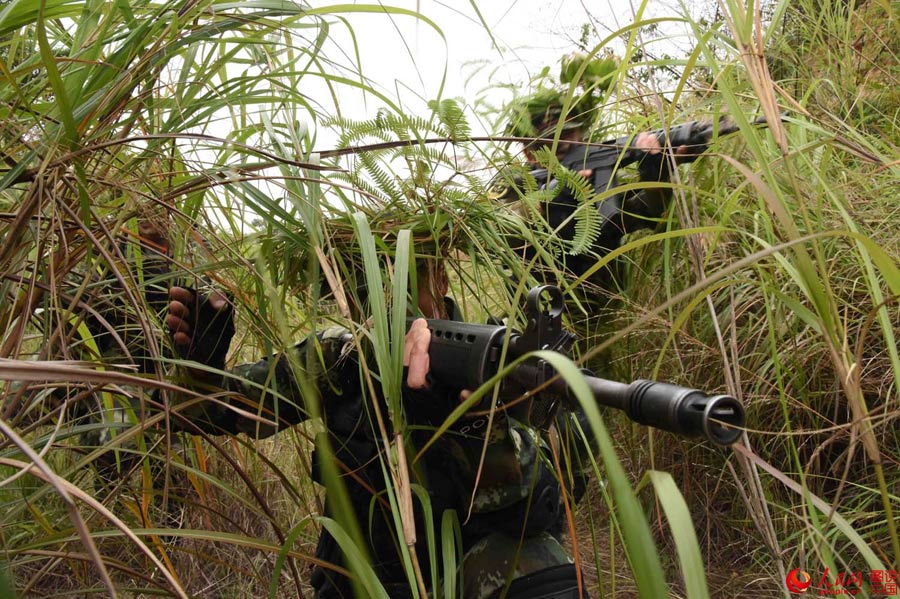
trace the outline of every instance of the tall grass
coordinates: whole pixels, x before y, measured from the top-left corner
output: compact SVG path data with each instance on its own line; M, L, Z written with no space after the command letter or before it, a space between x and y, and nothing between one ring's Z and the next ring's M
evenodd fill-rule
M413 259L427 254L448 260L454 293L471 320L503 315L518 323L530 267L506 246L507 234L555 244L536 212L511 210L492 201L483 175L511 161L507 144L469 141L467 107L439 97L420 118L403 114L400 102L366 86L364 74L327 53L329 35L354 11L414 18L441 35L440 24L405 8L339 5L315 9L288 2L18 1L0 6L0 149L0 332L0 502L0 593L7 575L17 595L306 596L317 531L325 526L345 548L361 596L384 596L363 541L366 526L341 508L335 521L320 517L323 492L339 504L346 499L339 466L324 460L325 490L310 484L310 450L320 426L315 419L267 439L212 436L192 426L191 416L206 398L183 388L152 292L176 283L229 291L239 319L229 366L290 347L309 332L339 323L354 332L370 361L363 370L368 385L382 384L388 410L377 419L383 471L411 584L418 596L458 596L461 515L445 514L440 527L412 528L412 506L432 509L410 470L416 457L401 404L401 345ZM624 131L728 112L742 131L678 174L671 217L658 233L632 236L621 250L630 278L615 299L623 307L602 338L585 339L581 361L608 360L620 378L652 377L733 394L748 406L750 427L742 443L727 452L648 431L596 410L573 363L553 354L545 356L570 382L598 439L591 490L567 524L591 596L780 596L786 571L799 567L812 573L898 569L897 494L898 304L898 150L898 21L890 3L778 3L764 21L758 7L725 1L712 28L686 16L697 44L687 59L649 60L641 45L647 20L595 38L598 53L614 38L627 37L629 46L606 110ZM337 103L343 90L365 91L388 106L364 123L342 119ZM336 128L347 153L312 153L321 126ZM164 271L152 268L161 253L146 231L164 232L173 258ZM358 297L361 271L369 289L385 289L385 304ZM371 327L354 321L354 306L369 303ZM572 291L573 322L586 320L577 286ZM661 68L681 79L631 77ZM427 547L429 581L412 547ZM750 126L750 113L769 117L768 130ZM311 97L312 81L325 81L326 96Z
M737 4L727 4L726 26L710 39L722 42L699 48L716 86L717 98L741 124L749 93L772 124L764 134L744 130L738 142L691 170L678 217L682 224L694 224L696 217L715 219L722 231L686 245L687 253L670 243L667 260L647 265L650 282L662 274L672 295L687 283L702 288L724 279L729 285L710 294L709 312L684 318L675 305L659 315L679 327L675 335L663 324L675 356L658 356L662 367L708 373L723 370L718 379L751 406L752 433L736 452L735 483L757 532L746 550L772 577L771 593L777 592L785 570L801 567L820 576L827 566L833 581L837 572L894 569L897 563L896 496L889 465L896 462L897 341L898 239L885 228L897 201L897 149L887 132L896 130L896 105L883 90L897 88L896 16L876 4L857 7L800 3L773 7L783 19L763 26L760 15ZM639 278L633 284L640 303L653 306L664 300ZM862 39L881 59L866 65L857 44ZM880 36L873 36L869 25L881 19ZM764 58L777 67L781 79L775 80Z

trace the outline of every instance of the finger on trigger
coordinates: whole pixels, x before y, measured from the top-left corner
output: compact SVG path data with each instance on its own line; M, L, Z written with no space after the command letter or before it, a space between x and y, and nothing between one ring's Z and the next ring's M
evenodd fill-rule
M418 324L421 319L415 319L411 325L405 337L404 347L403 364L405 366L409 366L417 329L420 325Z

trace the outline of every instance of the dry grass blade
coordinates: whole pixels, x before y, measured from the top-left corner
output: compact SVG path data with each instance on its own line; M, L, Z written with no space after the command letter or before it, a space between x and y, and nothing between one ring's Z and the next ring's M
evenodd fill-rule
M31 464L0 459L0 463L6 463L45 480L55 489L64 502L73 526L76 530L92 561L99 572L101 579L112 597L117 597L118 593L110 577L99 551L94 543L86 524L78 511L71 495L77 495L82 491L56 475L42 458L17 434L9 427L5 421L0 420L0 432L31 460Z
M186 599L188 596L175 576L170 572L147 546L132 532L130 527L87 493L67 481L58 479L52 472L48 474L42 468L36 471L32 469L31 473L51 484L67 497L70 502L72 497L76 497L116 526L154 565L163 575L169 584L171 591L179 597ZM83 521L81 521L79 535L86 547L93 548L92 558L102 572L106 572L105 566ZM24 470L31 469L31 464L7 458L0 458L0 464L11 467ZM112 596L119 596L107 573L105 578L109 581L108 590ZM73 511L77 515L72 501Z

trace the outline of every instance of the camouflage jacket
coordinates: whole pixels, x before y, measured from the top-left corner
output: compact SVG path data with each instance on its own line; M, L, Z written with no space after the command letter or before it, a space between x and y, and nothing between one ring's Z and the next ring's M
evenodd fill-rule
M226 392L204 406L204 413L193 413L192 420L206 430L231 434L243 432L253 436L265 436L307 419L311 413L321 413L337 465L343 472L352 504L377 560L375 566L381 580L405 583L406 578L400 556L384 549L396 546L398 537L389 511L376 509L380 502L373 500L386 488L380 457L383 446L370 416L372 401L382 402L381 397L369 397L362 380L359 356L343 331L327 330L296 345L289 352L236 367L222 385ZM560 511L558 484L549 465L538 432L508 418L499 410L490 421L485 417L460 419L426 453L410 474L430 495L437 531L444 510L456 510L463 527L464 549L468 549L498 530L516 538L541 534L557 522ZM413 447L421 448L458 404L460 389L445 388L433 383L427 390L414 390L404 386L403 398L408 438ZM312 581L322 597L350 596L348 583L329 569L317 568ZM343 560L335 541L324 531L316 555L321 561L341 564ZM539 509L531 499L536 496L546 498ZM314 465L313 478L321 483L320 473ZM419 561L426 568L430 560L424 554Z

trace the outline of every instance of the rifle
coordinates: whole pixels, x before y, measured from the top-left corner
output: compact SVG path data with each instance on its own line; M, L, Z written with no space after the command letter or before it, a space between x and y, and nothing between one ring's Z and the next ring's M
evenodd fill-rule
M536 350L550 350L565 354L571 349L576 337L562 328L563 296L558 287L547 285L533 288L528 294L525 305L526 326L520 331L501 325L483 325L444 320L427 320L432 337L429 350L431 376L448 387L476 390L498 373L501 366L502 349L508 338L507 363ZM735 398L725 395L710 396L704 392L667 383L639 380L629 384L597 378L587 373L585 378L597 404L622 410L635 422L686 436L702 436L716 444L726 446L738 440L745 423L743 407ZM527 401L518 402L512 410L514 416L536 426L547 425L561 403L573 401L568 386L545 361L533 357L517 365L502 382L500 400L527 396ZM490 396L479 407L490 408Z
M640 161L648 153L633 146L636 135L626 135L597 144L576 144L560 161L560 165L572 171L619 168ZM693 162L705 152L717 129L719 136L734 134L740 128L726 117L721 117L715 127L713 122L701 121L692 121L669 128L658 129L649 132L655 135L664 151L671 152L683 145L689 152L676 156L679 163ZM544 168L530 170L530 175L535 181L539 189L548 183L548 170ZM752 121L751 125L767 125L767 118L761 116ZM523 180L519 177L515 177L512 184L520 190L523 186Z

